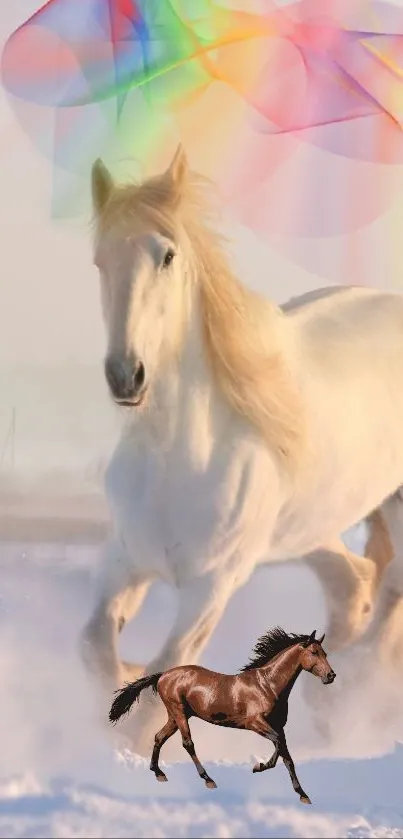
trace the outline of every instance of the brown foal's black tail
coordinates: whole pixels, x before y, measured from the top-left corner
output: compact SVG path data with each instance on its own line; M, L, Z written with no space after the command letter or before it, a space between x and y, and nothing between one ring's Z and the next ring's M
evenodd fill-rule
M152 675L140 678L133 682L128 684L123 688L117 691L109 713L109 718L110 722L115 723L124 715L129 712L134 702L139 700L140 693L146 688L151 686L155 695L157 692L157 685L162 673L158 673Z

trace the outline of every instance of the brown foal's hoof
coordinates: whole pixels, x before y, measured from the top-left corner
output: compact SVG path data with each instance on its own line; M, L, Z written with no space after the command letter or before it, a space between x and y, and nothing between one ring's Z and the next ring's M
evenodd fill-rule
M213 789L217 788L217 786L213 779L209 779L205 781L206 788Z
M309 797L305 795L304 796L300 796L300 799L301 803L308 805L311 805L312 803Z
M167 782L168 780L167 776L162 772L159 773L154 776L156 777L157 781L162 782Z
M261 763L261 762L254 765L252 771L254 773L262 772L264 770L265 766L265 764Z

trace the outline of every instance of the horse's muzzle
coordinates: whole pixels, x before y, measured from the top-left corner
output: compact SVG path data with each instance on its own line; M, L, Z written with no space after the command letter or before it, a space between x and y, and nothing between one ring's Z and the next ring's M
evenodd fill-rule
M145 372L144 366L142 362L131 357L119 356L108 356L105 362L105 374L112 396L119 405L136 406L140 405L143 400L146 391Z
M329 684L333 683L336 677L336 673L333 671L331 671L331 672L325 675L322 679L323 684Z

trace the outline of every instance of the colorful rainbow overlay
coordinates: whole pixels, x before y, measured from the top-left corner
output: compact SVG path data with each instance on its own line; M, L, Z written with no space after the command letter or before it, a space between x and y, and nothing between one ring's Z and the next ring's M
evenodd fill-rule
M380 249L391 247L391 231L385 221L403 192L403 10L386 2L363 2L348 0L300 0L296 2L245 2L245 12L208 0L50 0L9 37L2 54L2 80L17 118L39 150L53 162L54 186L53 212L57 217L78 214L88 200L88 172L94 158L101 155L113 169L126 163L126 173L133 171L133 160L150 170L166 165L179 139L185 143L192 166L217 181L224 205L235 218L305 267L337 281L368 282Z

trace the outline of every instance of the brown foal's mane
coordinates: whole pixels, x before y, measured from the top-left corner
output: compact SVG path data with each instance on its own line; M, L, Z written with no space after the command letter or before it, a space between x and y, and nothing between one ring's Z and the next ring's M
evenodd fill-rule
M279 653L288 648L294 645L308 641L310 635L300 635L285 632L285 630L278 626L273 628L258 639L253 651L253 658L238 672L243 672L262 667Z

